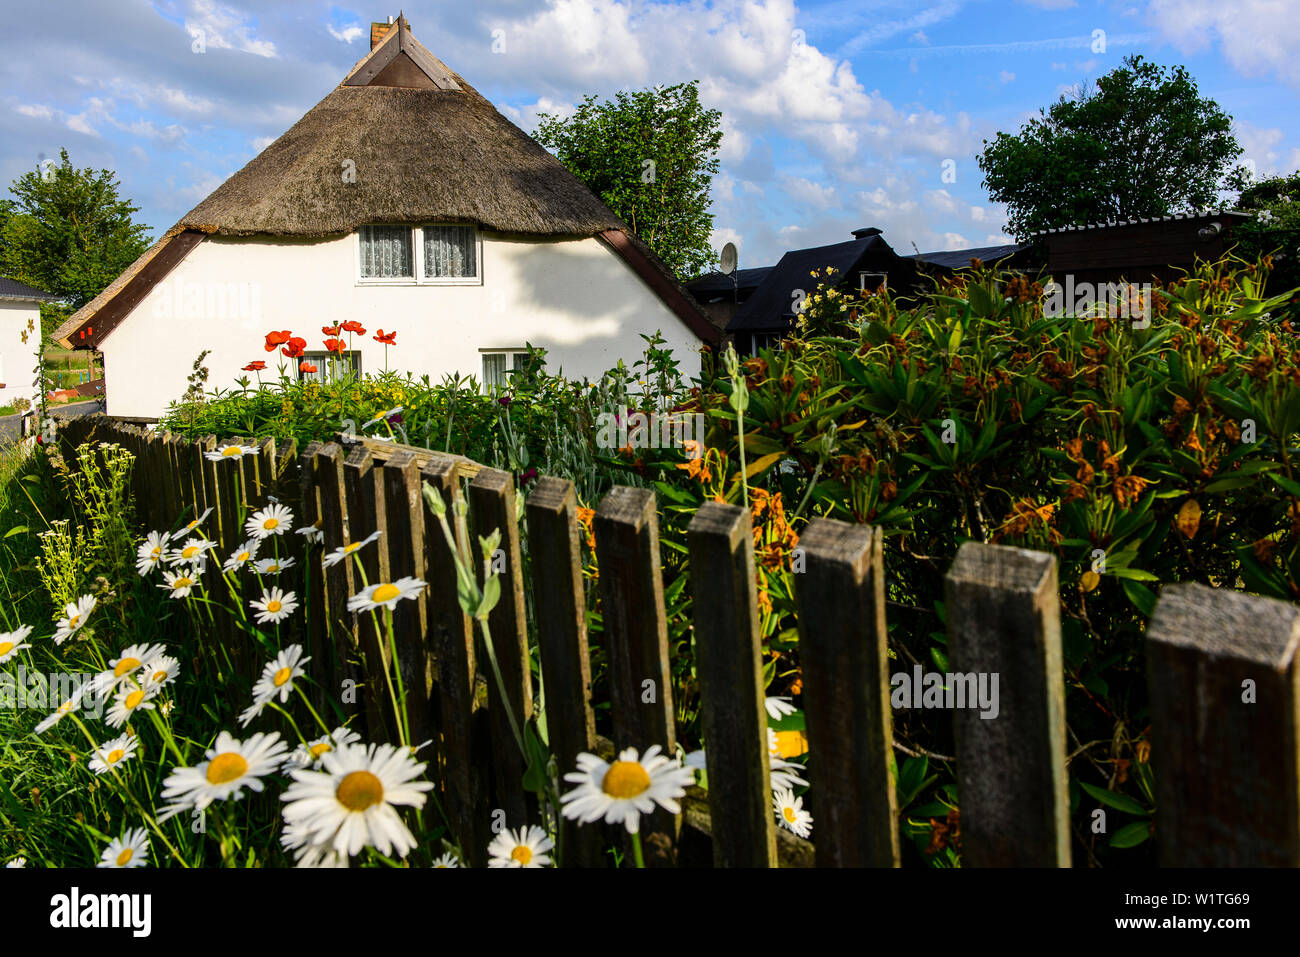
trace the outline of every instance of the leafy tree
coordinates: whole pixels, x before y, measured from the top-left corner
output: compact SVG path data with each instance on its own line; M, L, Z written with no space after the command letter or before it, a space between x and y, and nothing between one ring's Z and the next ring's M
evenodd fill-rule
M721 140L720 111L704 109L698 99L697 82L615 94L614 99L601 102L589 95L569 118L542 114L535 138L549 149L682 278L694 277L717 261L709 242L712 229L709 191L712 178L719 170L718 151Z
M1275 264L1270 289L1287 289L1300 286L1300 171L1288 175L1276 176L1254 182L1242 191L1237 202L1237 209L1256 213L1255 220L1239 228L1238 253L1249 260L1264 255L1271 255Z
M92 299L144 252L150 244L147 226L131 221L138 208L119 196L116 175L110 170L73 169L66 148L60 154L61 162L25 174L14 181L9 190L17 199L0 201L0 273L61 297L73 311Z
M1246 183L1244 167L1233 167L1242 151L1230 129L1232 119L1213 100L1201 97L1194 80L1183 66L1164 68L1133 55L1124 64L1097 80L1095 92L1086 90L1074 99L1064 96L1013 135L1000 132L977 159L992 200L1008 205L1009 229L1019 238L1048 229L1120 219L1154 217L1219 206L1219 191L1240 189Z

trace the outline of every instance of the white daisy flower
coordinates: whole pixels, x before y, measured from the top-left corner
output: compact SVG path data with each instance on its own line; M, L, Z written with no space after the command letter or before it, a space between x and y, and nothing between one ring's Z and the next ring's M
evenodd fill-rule
M254 513L245 524L246 533L250 536L260 540L272 535L281 535L292 528L293 522L293 516L291 511L283 505L276 504L269 506Z
M24 625L13 631L0 633L0 663L4 663L16 655L21 650L32 647L24 641L34 631L32 626Z
M172 534L170 539L174 541L183 538L196 529L212 513L213 508L209 507L199 516Z
M309 543L318 543L322 542L324 537L323 526L323 522L319 519L312 525L302 527L296 530L296 534L304 535Z
M796 762L791 762L784 759L780 755L778 739L776 733L773 729L767 728L768 740L770 779L770 785L773 791L785 789L792 791L795 786L808 786L808 782L793 772L804 770L804 765Z
M104 851L97 867L104 868L126 868L144 866L148 863L149 842L144 828L129 829L119 838L112 840Z
M250 607L257 611L256 621L260 624L269 622L278 623L297 609L298 605L295 592L291 591L287 593L276 587L264 591L260 599L256 599L249 602Z
M264 786L261 778L275 771L288 747L277 732L255 734L242 743L223 730L218 734L214 747L206 751L206 760L192 767L176 767L165 780L161 796L172 802L164 812L167 817L186 809L203 809L215 801L242 798L244 787L260 793Z
M104 719L110 727L121 728L138 710L153 710L155 706L152 700L160 693L157 687L145 687L139 688L127 686L119 690Z
M179 662L176 658L165 655L160 655L145 661L138 674L138 678L145 686L159 689L175 680L179 672Z
M92 751L89 767L94 774L104 774L133 757L138 745L138 740L135 735L125 734L101 744Z
M60 645L83 627L89 615L97 605L97 599L89 595L83 595L77 602L68 604L65 609L64 617L58 620L53 638L56 645Z
M283 813L286 824L303 826L310 834L311 844L331 846L337 853L353 856L366 846L375 846L382 854L403 857L418 843L398 816L396 806L423 807L433 783L414 780L427 766L414 760L407 749L387 744L367 746L352 743L322 754L323 772L302 769L290 772L294 780L281 797L286 803Z
M272 558L266 559L256 562L254 567L256 572L261 575L277 575L286 570L292 567L296 564L296 560L290 556L279 558Z
M101 695L106 694L120 687L131 683L134 672L138 671L146 662L161 655L164 648L159 644L135 644L123 649L117 658L110 660L108 669L100 673L93 679L95 693Z
M426 586L426 582L420 579L407 576L392 582L381 582L367 586L360 593L348 599L347 610L359 613L383 607L392 610L401 599L416 599Z
M296 866L300 868L348 868L350 860L348 856L339 854L330 846L311 843L311 831L302 824L286 824L281 836L281 842L284 849L294 851Z
M66 715L79 706L80 698L80 692L78 695L64 701L49 715L36 725L34 733L39 735L61 721Z
M201 538L189 538L181 548L171 551L166 557L167 564L173 567L183 564L195 565L202 568L206 560L206 552L216 547L216 542Z
M770 720L779 721L783 716L795 713L797 709L792 703L790 697L784 697L766 696L765 701L765 707Z
M169 539L165 532L151 531L142 544L138 547L136 569L140 576L145 576L156 568L163 559L167 544Z
M5 864L6 869L26 868L26 858L21 856L13 859Z
M237 459L249 454L256 454L257 448L247 447L237 444L231 443L205 453L205 459L212 461L221 461L227 459Z
M813 820L811 814L802 808L802 797L796 797L790 789L784 788L773 792L773 806L779 824L802 838L808 838L812 831Z
M231 554L223 564L223 571L230 572L236 570L245 564L255 559L260 543L258 539L250 539L241 545L236 551Z
M432 868L458 869L462 866L454 853L447 852L436 859L432 864Z
M340 746L354 744L361 740L361 736L354 731L341 726L330 733L305 744L300 744L285 760L285 771L297 768L311 768L318 771L321 767L323 755L338 749Z
M165 583L157 586L170 591L170 597L177 599L186 598L191 592L192 588L198 584L201 572L197 568L183 569L177 572L163 572Z
M335 549L321 560L323 567L329 567L345 559L366 545L376 540L382 535L382 531L377 530L364 539Z
M553 842L540 826L532 825L513 831L507 828L498 833L489 846L488 851L490 857L488 867L493 868L541 868L551 863L551 858L546 852L553 848Z
M567 773L564 779L580 786L561 796L564 817L587 823L603 818L608 823L624 823L628 833L638 833L640 815L652 813L656 803L671 813L681 813L676 799L685 795L685 788L695 784L694 771L663 755L659 745L652 745L639 760L635 748L626 748L612 765L594 754L582 753L577 756L578 771Z

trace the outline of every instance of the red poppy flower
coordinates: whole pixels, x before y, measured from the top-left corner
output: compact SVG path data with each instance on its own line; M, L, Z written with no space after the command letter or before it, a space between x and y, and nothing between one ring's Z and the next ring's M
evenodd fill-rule
M376 341L386 345L391 345L395 344L396 330L385 334L381 327L376 335L372 338Z
M242 371L251 371L255 372L264 370L266 367L266 362L259 360L250 363L242 368Z
M326 326L322 327L322 333L328 337L336 337L340 334L341 326L338 324L331 326Z
M291 358L301 357L304 353L306 345L306 340L300 337L293 337L288 340L287 347L281 350L282 355Z
M299 367L300 373L307 374L312 373L316 373L318 370L317 366L305 360L301 362Z
M290 331L286 330L281 332L273 331L266 334L265 347L265 351L269 352L273 352L277 346L289 341L292 335Z
M346 321L341 324L341 330L359 335L364 335L367 331L359 322L353 321Z
M324 346L327 351L333 352L341 354L345 351L347 347L346 343L339 339L329 338L324 341Z

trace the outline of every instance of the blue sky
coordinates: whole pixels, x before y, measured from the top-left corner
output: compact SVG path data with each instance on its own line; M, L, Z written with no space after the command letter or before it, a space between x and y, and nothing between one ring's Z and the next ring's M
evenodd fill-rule
M564 112L585 95L699 79L704 103L724 112L722 171L714 186L715 244L737 242L742 266L770 265L786 249L843 241L858 226L878 225L897 251L952 249L1006 242L1004 210L988 201L975 160L984 139L1015 128L1076 84L1091 82L1136 51L1161 64L1185 63L1202 90L1234 117L1236 135L1260 176L1300 169L1300 3L1295 0L726 0L674 3L645 0L401 0L416 37L529 132L540 112ZM75 166L113 169L157 236L327 94L368 50L369 22L397 14L397 8L293 0L48 0L25 11L10 9L0 41L0 183L5 184L66 146Z

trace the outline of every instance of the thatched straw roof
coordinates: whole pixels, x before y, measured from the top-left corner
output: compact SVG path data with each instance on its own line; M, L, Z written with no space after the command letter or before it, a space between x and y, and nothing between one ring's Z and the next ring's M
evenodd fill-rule
M93 337L85 327L129 286L151 285L180 258L161 256L167 245L189 235L191 247L202 234L323 238L345 235L363 225L461 221L501 233L551 237L592 237L613 229L629 234L631 230L552 155L494 108L492 104L415 40L401 18L387 37L366 56L328 96L187 214L117 280L58 329L54 337L68 346L94 346L130 308L109 310L111 322L97 322ZM680 290L676 277L650 252L651 263ZM682 316L694 328L694 316ZM353 182L344 173L355 169Z

